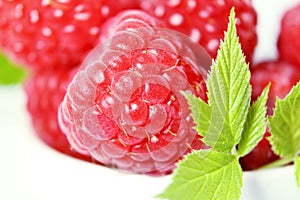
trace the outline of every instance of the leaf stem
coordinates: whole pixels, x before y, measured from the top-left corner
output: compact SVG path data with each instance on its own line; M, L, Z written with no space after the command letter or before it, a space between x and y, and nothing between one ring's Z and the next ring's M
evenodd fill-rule
M268 169L277 167L281 167L291 163L293 162L294 158L290 158L290 157L288 158L282 158L280 159L265 165L259 168L258 169L258 170L263 169Z

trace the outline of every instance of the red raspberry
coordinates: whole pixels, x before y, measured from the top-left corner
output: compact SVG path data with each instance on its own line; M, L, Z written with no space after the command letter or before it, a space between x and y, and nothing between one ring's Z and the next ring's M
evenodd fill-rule
M275 105L276 97L283 98L287 95L290 90L300 79L300 70L297 66L284 61L278 61L268 61L262 62L257 64L251 68L251 73L252 95L252 99L256 99L261 93L266 86L271 83L268 101L267 100L268 115L273 115L273 109Z
M136 1L114 0L115 1L106 0L102 1L86 0L66 0L62 1L58 0L26 0L22 1L18 0L10 1L0 1L0 44L5 52L15 60L26 66L37 68L57 68L75 66L79 64L87 53L97 44L97 39L99 36L99 27L105 20L122 10L129 8L134 8L137 6Z
M156 173L161 174L170 173L174 167L175 162L192 149L205 148L198 135L193 128L194 124L186 100L180 91L188 91L206 99L204 76L211 60L207 54L203 53L203 49L183 35L173 31L148 27L148 28L129 29L117 32L112 38L94 49L83 64L68 88L67 93L59 110L59 117L60 125L67 136L80 146L79 150L84 149L90 153L93 158L102 163L122 170L139 173Z
M251 62L257 41L256 27L257 21L257 15L255 10L251 3L251 0L224 0L220 1L212 0L154 0L151 1L147 0L141 0L141 8L157 18L161 19L167 23L168 27L186 34L203 46L214 59L216 57L220 39L223 39L225 30L226 30L228 22L228 17L231 9L234 5L237 19L237 30L243 50L246 56L247 61Z
M271 83L269 94L269 98L267 102L267 115L273 115L273 109L275 105L276 97L283 98L287 95L290 90L300 79L300 72L299 68L294 65L288 63L284 61L266 61L256 65L251 68L252 99L255 100L261 93L264 88L270 83ZM279 157L272 152L271 146L267 138L270 134L267 130L261 142L247 155L240 160L243 170L251 170L256 169L262 166L278 159Z
M109 38L112 35L119 31L124 31L129 30L133 31L133 29L140 28L145 27L143 28L150 27L158 27L162 28L166 27L165 23L155 18L140 10L136 10L132 9L130 10L122 11L115 16L107 20L101 27L101 32L99 42L103 42L104 40Z
M72 150L68 142L66 137L60 129L58 125L57 116L58 111L57 111L60 104L61 103L66 92L66 89L71 79L75 73L75 70L58 69L56 70L49 70L37 71L29 77L26 81L24 86L27 97L27 108L30 115L33 127L40 138L47 144L53 148L61 152L81 159L88 160L88 156L84 156Z
M279 55L281 59L296 64L300 69L300 59L299 55L300 51L300 42L299 38L300 32L300 4L298 4L290 9L286 11L286 12L282 18L280 31L278 39L278 44Z

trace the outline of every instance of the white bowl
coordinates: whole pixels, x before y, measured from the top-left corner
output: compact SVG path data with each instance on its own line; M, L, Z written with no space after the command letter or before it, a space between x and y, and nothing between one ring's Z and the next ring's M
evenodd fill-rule
M51 200L55 199L60 200L66 199L79 200L86 199L91 200L95 199L113 200L117 199L146 200L154 199L155 195L159 194L171 181L172 177L171 175L163 177L153 177L142 175L127 174L119 171L75 159L57 152L46 145L37 138L30 125L30 121L25 110L25 97L21 87L1 87L0 92L0 156L1 160L0 169L0 199L12 199ZM296 187L293 166L250 172L244 172L244 183L241 200L279 200L284 199L295 200L300 198L300 189ZM259 39L259 44L256 50L255 57L256 62L267 59L271 59L276 57L276 44L277 34L279 27L279 19L287 8L299 1L297 0L277 0L276 2L269 0L252 0L257 9L259 17L258 29Z
M25 95L20 87L0 88L0 155L1 159L0 172L0 199L4 199L15 200L20 199L43 200L51 200L55 199L60 200L68 199L79 200L85 199L92 200L96 199L113 200L122 199L141 200L151 200L158 194L171 182L172 176L158 177L152 177L144 175L127 174L122 172L105 167L72 158L56 151L47 146L37 138L31 127L29 119L25 109ZM295 186L293 166L289 166L280 168L244 173L244 185L242 193L242 200L278 200L285 199L294 200L298 199L300 195L300 190Z
M31 187L38 200L69 199L77 200L84 199L92 200L100 199L117 200L122 199L141 200L151 200L165 188L172 181L172 176L170 175L163 177L152 177L144 175L129 174L112 169L85 162L60 154L45 146L37 139L33 136L31 139L30 148L28 154L27 171L30 173ZM293 166L244 173L244 183L241 200L280 200L284 199L295 200L300 197L300 190L295 183Z

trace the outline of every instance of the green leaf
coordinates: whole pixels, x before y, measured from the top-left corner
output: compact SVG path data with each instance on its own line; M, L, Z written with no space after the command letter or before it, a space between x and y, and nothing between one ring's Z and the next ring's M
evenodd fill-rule
M192 118L193 118L196 125L195 129L196 129L199 134L200 135L204 137L205 137L208 130L209 129L211 113L209 105L204 102L201 98L198 98L191 94L186 92L184 95L187 100L190 107L191 113Z
M258 143L262 138L266 130L266 103L270 86L269 84L264 90L261 95L252 105L248 113L247 117L242 134L241 140L240 141L238 145L238 153L240 157L244 156L250 152Z
M294 161L295 169L295 174L297 186L300 187L300 157L298 157L300 156L296 157Z
M207 83L208 93L208 104L188 93L184 94L190 106L192 116L196 124L196 128L206 145L213 147L208 150L194 151L183 159L178 165L174 173L173 181L159 197L174 200L207 200L215 199L230 200L238 199L241 195L242 181L242 170L238 160L240 155L236 153L236 147L243 139L239 154L243 155L250 151L257 142L262 136L265 125L265 116L266 110L264 106L267 98L268 87L250 110L250 104L251 92L249 67L246 63L236 33L234 9L232 9L229 19L228 29L217 56L217 60L213 62L211 71L208 75Z
M287 158L293 158L297 156L300 152L300 92L300 83L293 87L289 94L282 100L277 98L275 105L274 115L268 119L271 136L268 138L272 146L274 152L282 157Z
M228 29L225 35L224 42L221 42L216 61L213 62L211 71L208 77L207 83L209 104L211 111L210 127L206 136L203 140L208 146L213 146L217 151L228 152L232 151L232 148L236 146L240 139L244 124L246 120L248 110L250 106L251 89L249 81L250 77L249 66L246 64L244 55L241 48L237 35L235 26L236 22L234 10L232 9L229 19Z
M23 69L19 66L13 63L6 57L0 52L0 84L6 84L4 85L10 84L14 84L19 83L22 81L26 74L24 69Z
M181 162L180 162L173 178L173 182L159 197L171 200L199 200L197 199L206 200L218 199L227 200L237 200L240 198L242 185L242 170L236 157L230 154L214 151L201 150L203 151L195 151L189 155Z

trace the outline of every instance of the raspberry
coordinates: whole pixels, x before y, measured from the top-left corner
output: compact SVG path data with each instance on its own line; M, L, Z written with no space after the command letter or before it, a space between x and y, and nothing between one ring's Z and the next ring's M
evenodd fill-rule
M266 86L271 83L268 101L267 100L268 115L273 115L273 109L275 105L276 97L283 98L287 95L290 90L300 79L300 70L297 66L284 61L276 60L278 61L268 61L262 62L257 64L251 68L251 73L252 95L252 99L256 99L261 93Z
M225 29L226 31L228 20L228 16L231 9L234 5L237 19L237 31L239 36L243 51L245 53L247 61L251 63L256 43L257 45L257 36L256 32L257 16L256 12L250 0L240 0L242 1L230 0L219 1L205 0L198 1L194 0L154 0L150 1L146 0L141 0L141 8L152 15L166 22L168 27L186 34L203 46L213 59L216 57L220 39L223 39Z
M87 160L91 160L89 157L78 153L72 150L68 142L66 137L61 130L58 125L57 116L57 111L60 104L66 92L66 88L74 74L75 74L75 70L58 69L56 70L49 70L37 71L28 78L25 83L24 87L27 97L27 109L30 115L33 127L38 136L47 144L51 147L65 154L82 159Z
M20 1L16 0L14 1L0 1L0 43L5 53L9 55L12 59L17 61L25 66L33 68L59 68L63 67L67 68L78 65L84 57L97 43L97 39L99 36L99 27L105 20L116 14L120 11L129 8L134 8L137 6L136 1L132 1L116 0L112 1L106 0L102 1L86 0L81 1L77 0L68 1L50 0L41 1L39 0L28 0Z
M140 10L132 9L128 10L126 10L119 13L115 16L107 20L101 27L101 31L100 36L99 43L104 41L104 40L109 38L112 35L119 31L125 31L131 29L146 27L158 27L162 28L166 27L165 23L155 18Z
M286 12L282 18L281 22L281 26L278 39L278 45L277 43L279 53L279 57L282 59L295 64L300 68L300 59L299 55L300 49L300 43L299 39L300 29L300 14L299 16L300 8L300 4L299 4L295 6L286 11Z
M95 48L89 55L69 86L64 99L59 109L59 117L60 125L66 135L82 149L88 151L94 159L108 166L135 173L167 174L173 170L175 162L192 149L206 148L193 128L194 124L186 100L180 91L188 91L206 99L204 78L211 59L205 54L203 49L181 34L170 30L153 28L138 28L116 32L109 40Z
M298 67L294 65L288 63L284 61L277 60L275 61L266 61L259 63L251 68L252 99L255 100L261 93L264 88L270 83L271 83L267 105L267 114L272 116L275 105L276 97L283 98L287 95L290 90L300 79L300 71ZM279 157L272 152L271 146L267 138L270 134L267 129L264 137L256 147L247 155L240 160L241 165L244 170L251 170L256 169L262 166L278 159Z

